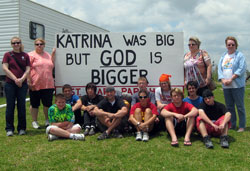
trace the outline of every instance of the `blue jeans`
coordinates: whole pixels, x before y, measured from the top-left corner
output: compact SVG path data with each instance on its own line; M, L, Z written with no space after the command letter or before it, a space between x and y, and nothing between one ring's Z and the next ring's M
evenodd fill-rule
M23 130L26 130L26 100L25 102L28 87L27 83L23 83L22 87L19 87L15 84L7 83L6 81L5 86L5 91L7 107L6 108L6 116L5 114L6 120L6 126L5 130L8 131L13 131L15 130L14 123L14 119L15 101L17 100L18 121L17 131Z
M245 128L246 124L246 116L244 104L244 101L245 87L241 87L243 88L235 88L223 89L225 101L227 108L231 114L231 118L232 128L236 129L237 120L235 108L235 104L236 105L238 113L239 119L239 128Z

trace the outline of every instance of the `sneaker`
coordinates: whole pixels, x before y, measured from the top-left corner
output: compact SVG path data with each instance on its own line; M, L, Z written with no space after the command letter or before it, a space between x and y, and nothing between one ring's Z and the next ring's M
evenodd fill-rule
M209 136L205 136L203 139L204 143L206 147L206 148L211 149L213 148L213 144L212 141L211 141Z
M89 135L94 135L95 134L95 130L92 126L89 132Z
M220 138L220 144L222 148L229 148L228 136L226 135L222 136Z
M52 141L58 139L58 137L57 136L52 134L48 134L48 141Z
M97 139L99 140L103 140L109 138L109 136L105 130L101 135L99 135Z
M123 136L118 130L114 130L113 133L113 137L116 138L123 138Z
M84 140L85 137L84 134L74 134L73 136L73 140Z
M35 129L39 129L40 127L37 121L33 121L32 124L33 128Z
M239 132L244 132L244 128L240 128L236 131Z
M89 130L90 132L89 128L85 128L84 134L85 136L89 135Z
M142 139L142 133L140 132L136 132L136 141L141 141Z
M25 135L26 134L25 130L20 130L18 134L19 135Z
M150 139L149 138L148 132L143 132L143 136L142 141L146 142Z
M13 136L13 131L7 131L6 135L9 136Z
M49 124L49 120L46 120L45 123L45 127L48 127L50 123Z

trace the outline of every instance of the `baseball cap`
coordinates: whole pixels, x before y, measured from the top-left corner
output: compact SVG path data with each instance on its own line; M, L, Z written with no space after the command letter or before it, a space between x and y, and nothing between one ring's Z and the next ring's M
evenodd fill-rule
M115 91L115 88L112 86L106 86L106 87L105 91L108 92Z

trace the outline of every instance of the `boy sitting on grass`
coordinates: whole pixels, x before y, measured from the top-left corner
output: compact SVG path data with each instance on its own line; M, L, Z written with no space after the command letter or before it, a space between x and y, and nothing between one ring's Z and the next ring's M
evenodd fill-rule
M138 94L139 96L139 102L133 105L131 109L130 114L129 120L135 127L137 131L136 134L136 141L142 141L146 142L149 140L149 136L148 132L149 132L153 129L154 125L154 122L158 114L157 107L156 108L155 104L151 103L149 98L148 95L148 91L143 89L141 90L140 90Z
M220 143L222 148L229 148L229 144L228 139L229 139L228 134L228 130L231 126L231 122L230 121L231 117L231 113L226 109L225 105L214 100L214 96L211 90L207 89L202 93L203 99L203 104L202 102L199 108L199 115L196 120L197 129L201 134L203 138L204 143L206 147L206 148L211 149L213 148L213 144L211 140L210 139L210 135L213 136L220 136Z
M71 105L67 104L66 103L66 99L64 95L62 94L57 94L55 98L55 104L50 107L48 111L48 115L50 124L51 125L47 127L46 132L48 135L48 140L50 141L60 138L58 137L69 138L75 140L84 140L84 135L80 134L81 128L82 127L78 124L73 125L74 121L74 114L72 110Z

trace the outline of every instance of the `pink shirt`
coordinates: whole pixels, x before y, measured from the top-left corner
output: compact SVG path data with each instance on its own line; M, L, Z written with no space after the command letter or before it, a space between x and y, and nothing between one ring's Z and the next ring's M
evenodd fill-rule
M30 78L32 89L37 91L43 89L49 89L54 88L54 81L52 73L53 72L54 64L53 64L51 55L47 52L43 51L45 52L43 54L39 54L34 51L28 53L30 57L30 64L31 62L30 71Z

